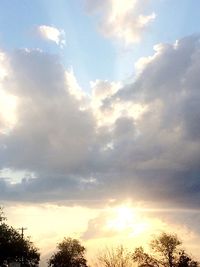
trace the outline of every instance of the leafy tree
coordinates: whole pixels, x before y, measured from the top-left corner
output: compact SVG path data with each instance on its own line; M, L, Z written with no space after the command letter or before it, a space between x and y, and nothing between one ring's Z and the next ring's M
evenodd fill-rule
M179 250L178 249L181 244L181 242L177 237L176 235L172 234L163 233L157 238L153 240L152 240L150 245L152 249L152 250L160 255L160 262L161 262L163 266L172 267L174 266L176 261L179 254Z
M38 266L40 258L40 253L39 255L38 250L29 239L24 239L19 233L19 232L12 227L6 224L4 214L1 207L0 212L0 266L2 266L6 261L7 263L14 262L20 262L22 267L34 267Z
M103 267L132 267L133 265L133 263L131 257L131 253L127 251L127 249L122 246L118 246L117 248L110 248L112 249L107 248L103 251L102 251L98 257L98 261L100 266ZM98 264L95 265L98 266Z
M150 246L154 254L152 256L144 252L144 251L142 247L136 248L132 256L133 261L138 263L138 267L195 267L199 266L197 262L191 259L185 252L185 251L180 248L180 247L182 243L181 242L176 235L172 234L162 233L162 234L153 240L151 241Z
M52 255L48 262L48 266L51 267L87 267L87 262L84 255L86 250L84 246L83 247L77 239L68 238L64 238L62 242L58 244L57 249L58 247L58 251Z
M5 220L6 222L6 217L4 215L3 209L4 208L0 207L0 223L4 222Z

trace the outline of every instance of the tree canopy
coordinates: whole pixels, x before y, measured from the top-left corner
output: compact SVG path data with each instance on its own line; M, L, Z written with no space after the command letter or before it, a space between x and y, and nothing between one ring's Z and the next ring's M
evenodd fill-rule
M22 267L35 267L39 265L40 255L37 248L34 246L32 242L28 239L23 238L22 236L17 230L5 223L6 218L4 216L2 209L0 209L0 266L2 266L5 262L7 263L16 262L20 262Z
M152 250L153 254L153 255L146 253L142 247L136 248L132 256L134 262L137 262L139 267L195 267L199 266L197 261L192 260L192 259L181 247L182 242L181 242L175 234L171 234L163 233L151 241L150 246Z
M48 262L48 266L51 267L87 267L87 262L85 258L85 251L86 251L85 247L81 245L79 241L76 239L68 238L64 238L64 240L60 243L59 243L57 247L58 251L54 253L51 257Z
M171 234L163 233L162 234L153 240L151 241L150 245L153 251L159 255L159 260L162 264L163 266L172 267L174 266L179 256L179 247L181 244L182 243L175 234Z

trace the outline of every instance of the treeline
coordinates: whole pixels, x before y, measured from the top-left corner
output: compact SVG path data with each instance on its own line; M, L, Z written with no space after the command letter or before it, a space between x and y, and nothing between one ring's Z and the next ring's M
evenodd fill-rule
M97 257L93 266L88 265L85 255L86 250L79 240L71 238L66 238L60 243L57 246L56 252L52 255L48 261L48 267L131 267L135 266L142 267L196 267L200 266L198 262L193 259L182 247L182 243L175 234L162 233L162 234L152 240L149 245L152 253L148 253L144 251L143 247L138 247L132 252L122 246L118 246L117 248L107 248L101 251ZM0 267L12 266L13 265L23 267L39 267L40 255L38 248L27 238L24 238L17 230L7 224L2 208L0 208Z

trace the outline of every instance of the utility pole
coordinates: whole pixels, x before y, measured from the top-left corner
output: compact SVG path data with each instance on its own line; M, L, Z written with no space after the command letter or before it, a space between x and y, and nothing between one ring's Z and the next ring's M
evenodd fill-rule
M21 236L23 240L24 237L24 231L28 229L24 227L19 228L17 229L21 231ZM22 255L21 260L20 266L23 267L23 265L24 259Z
M23 240L24 237L24 231L28 229L26 228L22 227L17 229L21 231L21 236Z

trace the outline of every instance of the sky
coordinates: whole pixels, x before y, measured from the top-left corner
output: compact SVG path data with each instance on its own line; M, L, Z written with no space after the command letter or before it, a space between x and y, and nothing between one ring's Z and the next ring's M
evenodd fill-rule
M42 253L42 267L46 266L46 260L60 241L66 236L78 238L86 246L89 260L95 261L95 253L106 245L124 244L133 250L137 246L142 245L146 247L153 234L158 234L163 231L174 232L180 236L185 248L195 257L199 256L200 233L199 225L200 215L200 125L200 77L200 2L196 0L58 0L12 1L2 0L0 4L0 200L10 224L16 227L27 227L25 234L31 237Z

